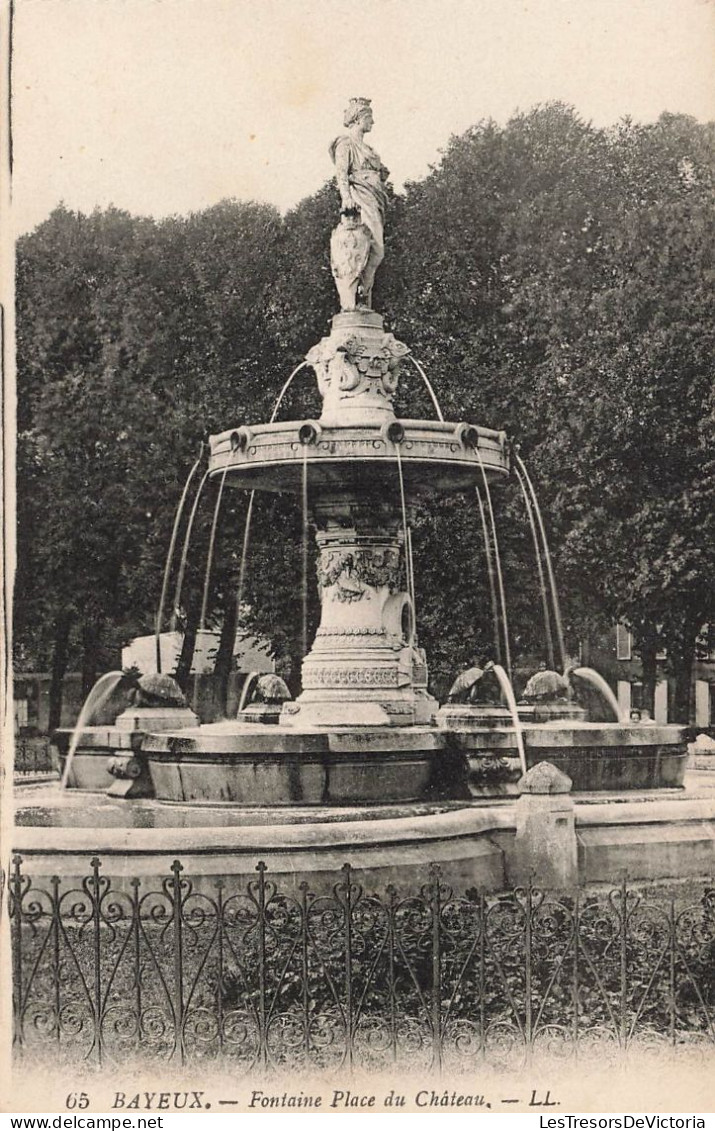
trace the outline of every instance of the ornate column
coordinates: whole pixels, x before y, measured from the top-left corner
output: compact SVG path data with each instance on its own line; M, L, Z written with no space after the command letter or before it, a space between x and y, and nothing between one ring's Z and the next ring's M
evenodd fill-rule
M298 714L301 724L370 726L401 725L429 722L438 705L426 694L426 666L423 652L415 644L413 611L405 582L403 525L399 499L373 499L367 493L339 492L321 495L314 504L320 558L318 572L323 616L312 648L303 663L303 692L295 703L287 705L285 713Z
M361 726L407 725L430 722L438 704L426 694L427 674L424 653L416 644L413 609L407 590L404 554L404 524L396 469L392 488L365 479L361 484L316 487L311 501L320 552L319 569L322 615L313 646L304 660L302 672L303 693L283 710L283 719L300 725ZM331 334L310 351L307 358L315 369L324 404L320 424L333 431L344 427L378 429L394 422L393 399L398 383L400 363L409 349L384 330L381 316L370 310L356 310L335 315Z

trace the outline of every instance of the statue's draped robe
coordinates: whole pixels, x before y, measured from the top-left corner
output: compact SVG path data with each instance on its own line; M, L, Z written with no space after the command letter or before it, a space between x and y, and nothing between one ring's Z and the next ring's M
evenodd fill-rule
M377 246L382 250L384 246L384 221L387 198L382 179L383 167L380 158L370 146L347 135L336 138L330 147L330 154L336 166L339 187L342 176L346 176L353 196L360 208L362 221L369 229Z

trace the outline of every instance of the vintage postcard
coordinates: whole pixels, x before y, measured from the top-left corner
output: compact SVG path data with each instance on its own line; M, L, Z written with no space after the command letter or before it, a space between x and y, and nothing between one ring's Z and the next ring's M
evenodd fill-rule
M3 0L3 175L4 702L0 1025L3 1110L88 1128L100 1112L116 1127L169 1127L175 1114L532 1114L543 1127L566 1128L573 1113L609 1113L613 1126L704 1127L715 1100L715 671L712 319L715 4L701 0Z

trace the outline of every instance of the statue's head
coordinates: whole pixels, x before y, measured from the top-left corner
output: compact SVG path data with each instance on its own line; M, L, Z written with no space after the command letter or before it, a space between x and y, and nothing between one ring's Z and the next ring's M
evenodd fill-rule
M364 98L358 97L350 99L348 106L345 111L343 121L345 127L348 128L363 119L363 123L366 129L371 129L373 122L373 115L371 107L371 100Z

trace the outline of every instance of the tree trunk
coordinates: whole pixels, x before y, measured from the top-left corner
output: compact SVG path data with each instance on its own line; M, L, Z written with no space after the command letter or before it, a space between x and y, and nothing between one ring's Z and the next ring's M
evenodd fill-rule
M675 688L674 699L674 721L686 725L690 724L692 681L692 670L695 650L694 645L689 649L683 647L678 658L677 667L674 663Z
M183 639L181 652L178 659L174 676L182 690L186 693L192 666L199 622L199 611L191 609L188 613L188 619Z
M103 622L99 620L86 622L82 627L82 690L83 698L86 698L97 680L100 662L101 639Z
M657 635L653 630L648 627L637 635L636 649L640 657L642 666L643 702L643 706L649 713L650 717L654 718L655 704L655 691L657 679L657 663L656 656L659 646Z
M229 598L225 612L221 633L214 666L215 690L217 706L222 714L226 715L228 692L228 682L232 668L237 625L237 612L236 601Z
M51 670L51 678L49 690L49 729L51 733L60 726L63 696L63 683L68 664L70 631L72 625L73 615L69 610L59 614L56 620L55 625Z
M700 621L692 624L685 624L681 632L666 640L669 664L675 680L674 707L674 721L683 725L689 725L691 713L692 672L695 655L695 647L696 639L701 627Z

